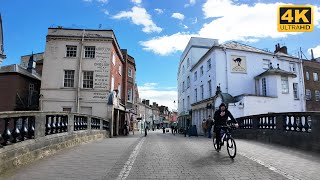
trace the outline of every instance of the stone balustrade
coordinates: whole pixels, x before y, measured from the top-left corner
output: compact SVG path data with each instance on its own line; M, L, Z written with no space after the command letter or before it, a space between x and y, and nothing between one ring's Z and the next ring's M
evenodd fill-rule
M237 118L239 125L239 129L233 132L234 136L239 138L252 139L270 142L288 146L296 147L301 149L313 151L320 152L320 112L287 112L285 113L273 113L248 116Z
M51 112L29 111L21 111L17 112L0 112L0 159L2 160L0 163L0 173L4 172L5 170L26 164L54 153L62 149L93 140L102 139L106 137L110 137L109 125L109 121L100 117L83 114L64 112Z

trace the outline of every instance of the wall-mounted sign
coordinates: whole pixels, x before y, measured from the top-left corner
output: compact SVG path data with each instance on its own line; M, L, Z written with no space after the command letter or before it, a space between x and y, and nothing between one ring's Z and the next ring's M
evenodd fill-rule
M242 56L231 55L231 63L230 61L231 67L231 72L236 73L245 73L247 72L246 61L246 57Z

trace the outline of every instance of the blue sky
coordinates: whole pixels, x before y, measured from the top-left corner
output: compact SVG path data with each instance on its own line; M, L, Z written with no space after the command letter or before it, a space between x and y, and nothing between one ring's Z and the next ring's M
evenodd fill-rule
M0 0L0 11L2 15L4 32L4 47L7 58L2 65L20 63L20 56L44 51L47 28L60 26L71 28L82 28L97 29L101 23L102 29L113 29L121 48L128 49L129 54L135 58L137 63L137 80L140 90L140 96L170 107L177 106L172 102L177 99L176 85L177 86L176 76L181 53L191 36L196 36L219 39L219 43L234 40L263 49L274 50L274 44L279 43L288 47L288 52L296 56L300 46L307 57L309 57L308 48L314 48L316 55L320 57L320 0L263 0L257 1L247 0L130 0L10 0ZM283 3L302 4L308 3L315 6L315 30L310 33L279 33L276 29L276 7Z

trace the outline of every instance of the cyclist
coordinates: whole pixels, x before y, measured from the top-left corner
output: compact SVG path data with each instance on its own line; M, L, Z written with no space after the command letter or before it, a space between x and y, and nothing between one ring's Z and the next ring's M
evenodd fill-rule
M226 126L227 124L228 118L230 118L232 123L235 123L235 127L238 128L238 124L236 120L231 113L227 108L226 104L222 103L221 104L216 112L215 111L214 118L214 129L216 137L216 144L221 143L222 146L223 144L223 142L220 142L221 137L220 134L222 128L220 127L222 126ZM221 146L217 146L220 148L221 148Z

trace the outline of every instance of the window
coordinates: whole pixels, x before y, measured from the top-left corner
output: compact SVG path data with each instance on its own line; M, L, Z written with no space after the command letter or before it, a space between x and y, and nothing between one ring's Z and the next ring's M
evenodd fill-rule
M133 72L131 68L129 68L128 71L128 76L132 78L133 76Z
M187 88L191 87L190 86L190 77L188 75L187 80Z
M211 80L209 80L208 83L208 87L209 99L212 95L211 82Z
M203 85L200 86L201 90L201 100L205 99L204 98L204 89Z
M183 98L183 112L185 109L185 100Z
M133 91L134 90L130 89L128 91L128 101L131 102L132 102L133 96L132 97Z
M32 93L34 90L34 84L30 83L29 86L29 93Z
M111 85L111 91L115 90L114 89L114 76L112 74Z
M314 81L318 81L319 80L318 77L318 73L313 73L313 77Z
M203 74L203 66L201 66L200 69L200 76L204 75Z
M199 101L197 99L197 89L195 89L195 102Z
M291 63L290 62L289 67L290 72L294 72L295 73L296 72L295 63Z
M312 95L311 94L311 90L307 89L306 90L306 100L311 100Z
M184 75L185 70L184 65L182 68L182 72Z
M187 96L187 109L189 109L190 100L190 96Z
M282 92L282 93L286 94L289 93L289 88L288 77L281 77Z
M95 46L85 46L85 58L95 58Z
M266 83L266 78L262 78L262 96L267 96L267 92Z
M184 92L185 86L185 82L183 80L182 88L182 92Z
M118 72L121 76L122 74L122 72L121 65L119 65Z
M74 87L74 72L76 71L72 70L65 70L64 73L65 73L64 78L64 87Z
M70 107L63 107L63 111L66 112L71 112L72 110L72 108Z
M121 99L121 86L122 85L118 84L118 90L119 96Z
M306 80L310 80L309 72L306 72Z
M187 67L191 66L190 65L190 59L188 57L187 62Z
M93 71L84 71L83 74L83 88L93 88Z
M267 70L268 68L269 70L270 64L270 60L266 59L263 59L263 69Z
M197 79L197 72L198 71L194 72L194 81L198 80Z
M319 90L315 90L315 97L316 101L319 101L320 99L320 91Z
M114 53L112 53L112 62L114 66L115 64L116 58Z
M299 99L298 92L298 83L293 83L293 87L294 99Z
M211 60L210 58L207 62L207 70L209 71L211 68Z
M77 46L71 46L67 45L66 47L67 49L66 53L66 57L76 57L77 53Z

